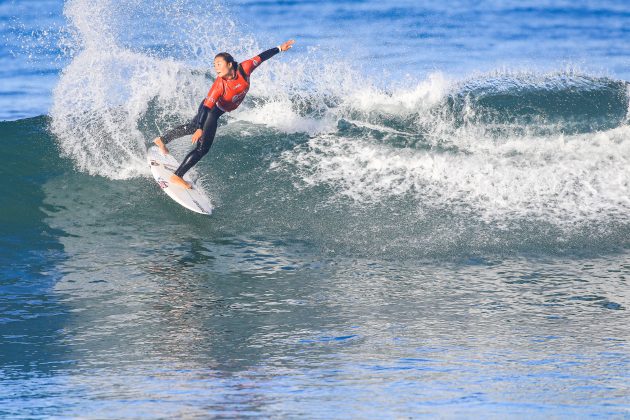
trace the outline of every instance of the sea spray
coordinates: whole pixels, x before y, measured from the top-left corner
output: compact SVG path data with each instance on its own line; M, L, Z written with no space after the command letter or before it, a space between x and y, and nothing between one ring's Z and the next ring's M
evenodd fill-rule
M81 0L67 2L64 11L74 29L67 32L75 35L63 42L74 45L71 62L63 71L60 80L53 93L53 105L50 112L52 119L51 127L64 154L72 158L79 170L113 179L123 179L147 173L144 163L145 146L151 137L159 134L175 124L191 117L211 80L205 73L172 58L165 51L176 53L180 42L193 50L190 59L209 63L211 51L203 47L228 47L220 42L208 43L207 22L187 11L185 2L176 3L169 7L165 3L156 5L147 17L147 10L134 2L89 2ZM134 36L158 27L163 28L167 21L172 31L185 17L188 24L196 25L176 38L151 51L133 44ZM230 29L229 18L225 17L219 22L216 16L206 16L207 21L214 22L215 28L224 23L222 35L230 40ZM251 47L245 38L243 44ZM147 122L147 114L152 121Z

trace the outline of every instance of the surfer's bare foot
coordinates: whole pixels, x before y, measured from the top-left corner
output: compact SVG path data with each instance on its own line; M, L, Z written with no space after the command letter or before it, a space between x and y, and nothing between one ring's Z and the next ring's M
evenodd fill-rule
M192 189L192 185L186 181L182 178L174 174L170 177L170 182L184 188L188 189Z
M160 137L156 137L153 142L156 146L157 145L163 155L167 155L169 152L167 148Z

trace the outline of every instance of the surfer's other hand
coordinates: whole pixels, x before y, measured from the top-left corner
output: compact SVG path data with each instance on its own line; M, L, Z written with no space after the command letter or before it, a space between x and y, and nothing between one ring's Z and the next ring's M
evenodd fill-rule
M202 135L203 133L202 129L197 129L193 135L192 136L192 144L195 144Z
M280 45L281 52L282 51L286 51L291 48L295 42L294 40L289 40L284 43Z

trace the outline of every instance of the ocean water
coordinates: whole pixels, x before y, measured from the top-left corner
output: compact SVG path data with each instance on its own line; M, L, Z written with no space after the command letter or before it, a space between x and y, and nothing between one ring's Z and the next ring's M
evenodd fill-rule
M630 5L623 1L265 1L71 1L0 1L0 140L3 150L0 225L0 418L205 418L209 417L336 418L630 418L630 127L628 120L630 65ZM192 117L214 77L210 64L216 52L226 50L244 60L291 37L298 41L293 49L264 63L252 76L252 88L241 108L222 119L214 146L193 172L216 206L210 218L189 212L170 200L154 183L143 158L151 138ZM172 153L180 159L190 147L189 138L173 141Z

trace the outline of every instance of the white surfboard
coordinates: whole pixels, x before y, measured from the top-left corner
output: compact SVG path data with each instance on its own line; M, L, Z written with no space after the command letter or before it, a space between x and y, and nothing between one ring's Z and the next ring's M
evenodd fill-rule
M179 204L188 209L198 213L211 215L213 207L208 197L200 186L195 183L190 179L189 174L185 174L183 178L192 184L192 189L187 189L177 185L173 184L169 181L172 174L180 165L174 157L170 153L166 156L162 155L157 146L153 146L148 149L147 160L154 178L158 184L166 194Z

